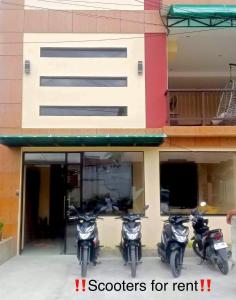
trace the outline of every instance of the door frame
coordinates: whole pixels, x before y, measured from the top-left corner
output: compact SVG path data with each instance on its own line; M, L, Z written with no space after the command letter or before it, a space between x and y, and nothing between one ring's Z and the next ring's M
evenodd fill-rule
M26 172L27 166L40 165L40 164L44 165L46 164L51 166L56 163L49 162L45 162L25 163L25 154L30 153L44 153L44 154L48 153L52 154L53 153L57 153L65 154L65 162L60 164L64 166L64 191L63 200L64 214L63 212L64 218L64 231L63 254L66 254L66 211L67 205L68 189L67 185L68 165L79 165L79 163L68 163L68 154L73 153L81 154L80 155L80 190L81 208L83 204L82 198L83 192L83 184L82 186L83 179L82 175L83 165L83 157L84 151L23 151L22 154L22 188L21 207L20 216L21 216L20 220L19 251L21 255L24 250L25 244L24 240L25 234L25 218L26 196Z

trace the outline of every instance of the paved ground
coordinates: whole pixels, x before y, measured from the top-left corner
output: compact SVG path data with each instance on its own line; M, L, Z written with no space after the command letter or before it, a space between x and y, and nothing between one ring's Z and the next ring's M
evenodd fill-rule
M69 299L110 300L137 300L145 298L149 300L156 299L162 299L166 296L167 300L179 299L183 300L208 299L215 299L234 300L236 295L236 267L226 276L220 274L218 270L207 264L199 265L199 259L192 257L185 258L185 265L180 278L174 280L168 267L162 264L158 258L152 257L143 259L143 263L138 266L137 277L135 280L131 280L129 267L123 265L121 259L116 257L102 258L101 263L95 267L89 267L89 277L86 282L86 292L82 292L82 285L81 278L79 283L80 291L76 292L75 278L80 278L80 270L76 258L73 256L60 255L62 256L19 256L14 258L0 266L0 300L65 300ZM138 291L115 292L117 291L104 292L94 291L88 291L89 280L93 279L102 284L110 282L115 283L118 288L124 279L126 283L130 282L129 287L130 289L136 282ZM152 291L150 282L154 279L157 282L166 283L166 291ZM205 291L201 292L200 285L200 279L211 279L211 291L207 292L207 285L205 280ZM188 283L189 291L173 291L173 285L175 282L180 283L180 288ZM199 291L192 291L192 283L197 281ZM146 291L139 291L141 282L144 289L146 284ZM94 288L91 284L89 288ZM107 288L111 287L110 283ZM156 287L160 288L160 284Z

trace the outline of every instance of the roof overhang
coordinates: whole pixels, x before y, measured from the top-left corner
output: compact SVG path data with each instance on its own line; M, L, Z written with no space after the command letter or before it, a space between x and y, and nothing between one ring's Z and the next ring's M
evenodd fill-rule
M108 134L106 135L0 135L0 144L2 144L11 147L36 146L142 146L149 147L158 146L163 143L166 136L165 134L161 134L127 135L112 135Z
M174 4L176 5L171 5L167 17L167 23L168 27L179 27L177 28L186 27L216 27L223 28L232 27L236 27L236 5L195 5L191 5Z

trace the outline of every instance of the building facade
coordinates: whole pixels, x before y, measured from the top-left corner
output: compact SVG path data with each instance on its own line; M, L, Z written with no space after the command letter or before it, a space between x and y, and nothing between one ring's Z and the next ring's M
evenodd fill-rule
M83 211L98 210L106 203L105 199L109 196L122 213L126 211L142 212L145 205L149 205L143 225L143 240L147 247L152 249L160 239L162 223L167 208L176 213L187 213L202 202L206 202L211 225L223 228L226 239L230 242L229 229L225 223L225 215L228 209L236 206L236 187L234 182L236 173L236 130L233 111L234 96L233 73L234 62L233 43L236 1L225 1L228 15L218 5L220 1L199 0L197 7L195 1L143 0L114 1L102 0L73 1L5 0L0 5L0 143L0 218L5 223L4 237L15 236L17 241L16 252L20 253L34 247L58 245L56 252L69 254L74 253L75 224L73 220L72 206L76 206ZM108 208L103 221L99 221L99 231L102 245L113 248L119 243L121 223ZM231 63L231 77L226 70ZM219 23L225 14L225 23Z

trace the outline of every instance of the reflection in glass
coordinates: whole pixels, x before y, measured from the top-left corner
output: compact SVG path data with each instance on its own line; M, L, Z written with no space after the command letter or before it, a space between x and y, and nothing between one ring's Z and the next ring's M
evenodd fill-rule
M69 164L80 164L81 160L81 153L68 153L67 158L68 165Z
M128 211L130 210L136 212L142 212L144 205L144 183L143 160L143 153L139 152L84 152L83 171L83 206L84 210L91 211L91 210L100 211L105 214L114 214Z
M47 163L52 164L64 164L65 162L65 153L25 153L24 159L26 164L30 164L34 163L39 164L43 164Z
M235 198L236 194L235 182L236 178L236 153L232 152L184 152L160 152L160 182L161 188L160 192L161 204L161 211L164 215L167 207L173 213L189 213L191 209L198 206L201 210L213 215L224 214L229 210L236 206ZM203 202L207 205L200 206Z

